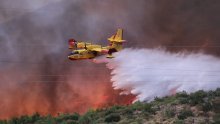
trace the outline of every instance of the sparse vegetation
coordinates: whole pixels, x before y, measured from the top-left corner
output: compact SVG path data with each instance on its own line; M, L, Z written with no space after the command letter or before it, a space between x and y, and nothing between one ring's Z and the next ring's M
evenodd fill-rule
M184 110L180 111L180 112L177 117L179 118L177 119L183 120L187 118L188 117L193 116L193 112L190 110Z
M105 124L109 123L126 124L141 124L146 122L153 123L164 123L162 122L177 124L183 124L187 121L191 121L192 120L199 123L206 123L207 121L214 124L220 124L220 88L216 89L218 90L213 91L205 92L201 90L197 92L189 94L185 92L178 93L174 96L159 98L156 97L155 100L149 103L141 102L137 102L131 105L127 106L122 106L116 105L108 108L104 108L95 110L90 110L86 113L82 115L76 113L70 114L59 114L56 118L50 115L44 116L40 116L37 112L31 116L22 116L18 118L16 117L9 120L1 120L0 124L98 124L100 123Z
M173 118L175 115L175 110L173 108L169 107L165 109L164 113L165 117L169 118Z
M112 122L119 122L121 118L119 114L113 113L111 114L109 114L109 115L105 117L105 122L109 122L107 123Z

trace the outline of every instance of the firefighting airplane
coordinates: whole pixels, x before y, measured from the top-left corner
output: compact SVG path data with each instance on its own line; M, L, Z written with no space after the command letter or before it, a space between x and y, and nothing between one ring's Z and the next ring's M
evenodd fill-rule
M69 49L73 50L72 51L69 55L68 58L71 60L77 60L88 59L92 59L96 57L101 55L105 55L107 54L106 58L114 58L114 56L112 56L112 53L117 52L121 50L122 50L122 43L126 41L124 40L123 39L123 29L118 29L116 34L107 39L110 43L110 45L108 46L104 46L104 47L100 45L84 42L77 42L76 40L72 39L69 40Z

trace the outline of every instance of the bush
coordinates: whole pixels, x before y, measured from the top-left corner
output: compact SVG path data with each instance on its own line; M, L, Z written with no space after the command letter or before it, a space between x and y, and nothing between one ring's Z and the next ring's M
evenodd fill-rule
M95 115L96 117L96 112L93 110L89 110L88 112L79 118L79 123L82 124L89 124L94 121Z
M7 121L6 120L2 120L1 119L0 124L7 124Z
M215 96L218 97L220 97L220 88L217 88L215 92Z
M175 110L171 108L167 108L164 113L164 114L167 118L171 118L175 116Z
M220 124L220 113L219 113L215 115L213 119L214 121L214 123L212 124Z
M75 121L79 120L80 115L77 113L73 113L75 114L65 114L59 115L56 119L57 122L62 122L68 120L75 120Z
M208 112L208 111L212 110L213 107L211 103L210 102L206 102L202 104L202 109L204 112Z
M190 94L190 104L192 105L196 105L200 103L203 103L205 101L203 99L207 96L206 92L202 91L204 90L200 90L194 93Z
M105 122L109 122L107 123L112 122L119 122L121 118L120 115L114 113L112 114L111 114L107 116L106 115Z
M177 118L178 116L178 119L183 120L191 116L193 116L193 114L191 110L183 110L178 114Z
M41 117L39 113L36 113L31 116L22 116L18 119L24 123L33 123L41 119Z
M143 105L143 110L146 112L153 114L155 114L155 110L152 108L152 104L147 104L147 103Z
M174 124L184 124L184 121L182 120L176 120L175 119Z
M154 106L150 103L145 103L138 102L134 103L131 107L131 110L135 111L138 110L138 111L147 112L153 114L155 113L155 110L151 107Z
M92 122L92 118L86 115L82 116L81 116L79 120L79 123L82 124L88 124Z
M67 120L67 121L63 123L65 124L79 124L78 121L72 120Z
M154 100L154 101L159 102L163 102L164 100L164 98L155 97Z
M220 97L216 97L216 98L212 100L213 108L214 112L219 113L220 113Z
M20 124L33 123L39 119L35 120L34 121L32 116L28 117L30 116L21 116L20 118L14 117L16 118L13 118L7 122L10 124ZM5 122L5 124L6 124L6 123Z
M41 118L37 118L33 119L33 117L29 116L31 117L27 116L21 116L19 119L19 123L24 123L24 124L28 123L32 123L38 120L39 119Z
M190 96L184 91L182 92L176 93L176 97L179 98L188 98Z
M106 116L115 112L115 110L113 109L108 109L106 110L104 115Z
M133 113L132 109L128 107L123 110L123 114L130 115L134 114Z
M140 110L140 112L143 108L143 103L142 103L139 101L135 102L135 103L131 105L132 110Z
M116 110L123 109L123 107L118 105L114 105L116 106L112 106L111 109Z
M55 117L54 119L52 115L48 115L44 118L44 122L47 124L54 124L56 122Z
M188 104L189 103L189 99L187 98L179 98L179 103L182 104Z
M13 118L9 120L9 124L19 124L19 122L18 118Z

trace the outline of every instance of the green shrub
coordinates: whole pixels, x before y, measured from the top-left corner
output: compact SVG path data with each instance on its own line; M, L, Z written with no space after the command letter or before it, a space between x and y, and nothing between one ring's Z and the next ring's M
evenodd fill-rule
M88 112L79 118L79 123L82 124L89 124L95 120L97 114L96 111L92 110L89 110Z
M213 117L214 123L212 124L220 124L220 113L217 113L214 117L214 119Z
M55 119L52 115L48 115L44 117L44 122L47 124L53 124L57 121Z
M7 124L7 121L6 120L2 120L1 119L0 124Z
M212 110L213 107L211 103L210 102L206 102L202 104L202 109L204 112L208 112L208 111Z
M143 108L143 103L142 103L139 101L136 102L130 106L132 109L133 110L140 110L140 112Z
M75 114L67 115L65 119L78 120L79 120L80 115L77 113L73 113Z
M182 92L176 93L176 97L179 98L188 98L190 96L184 91Z
M19 124L18 118L15 118L15 117L11 119L7 122L10 124Z
M28 117L30 116L22 116L19 118L15 117L8 121L8 124L21 124L32 123L36 121L38 120L36 119L37 120L33 120L33 116Z
M176 120L175 119L174 124L184 124L184 121L182 120Z
M113 109L108 109L106 110L104 115L106 116L115 112L115 110Z
M130 115L134 114L133 113L132 109L130 107L126 107L123 111L123 114Z
M187 98L179 98L179 103L182 104L188 104L189 103L189 99Z
M175 110L171 108L167 108L164 112L165 117L170 118L174 117L175 115Z
M112 122L119 122L121 118L119 114L111 113L113 114L111 114L107 116L106 115L105 122L109 122L107 123Z
M215 93L215 96L218 97L220 97L220 88L217 88L215 92L214 90Z
M111 107L111 109L116 110L123 109L123 107L118 105L115 105Z
M79 124L78 121L72 120L68 120L63 124Z
M22 116L19 118L17 119L22 123L33 123L41 119L41 117L39 113L36 113L30 116Z
M216 98L212 100L213 107L213 111L217 113L220 113L220 97L216 97Z
M143 105L143 110L146 112L153 114L155 114L155 110L152 108L152 104L147 103Z
M190 94L190 105L195 105L203 103L205 101L203 99L207 96L206 92L202 91L204 90L200 90L194 93Z
M33 119L33 117L29 116L21 116L19 119L19 123L24 123L24 124L28 123L32 123L38 120L39 119L40 119L40 117L38 118Z
M86 115L82 116L81 116L79 120L79 123L82 124L88 124L92 122L92 118L90 116Z
M164 98L155 97L154 100L154 101L159 102L163 102L164 100Z
M193 114L191 110L183 110L178 114L177 118L178 116L178 119L183 120L191 116L193 116Z
M75 120L75 121L79 120L80 115L77 113L73 113L75 114L65 114L59 115L56 119L56 121L60 123L61 122L68 120Z
M131 109L134 111L138 110L139 111L147 112L153 114L155 113L155 110L151 107L154 106L150 103L146 103L136 102L132 105L131 104Z

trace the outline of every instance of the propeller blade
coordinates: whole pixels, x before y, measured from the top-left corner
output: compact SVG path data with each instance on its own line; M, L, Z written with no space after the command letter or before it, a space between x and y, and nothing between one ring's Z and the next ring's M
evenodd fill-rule
M87 51L87 47L85 42L85 48Z

